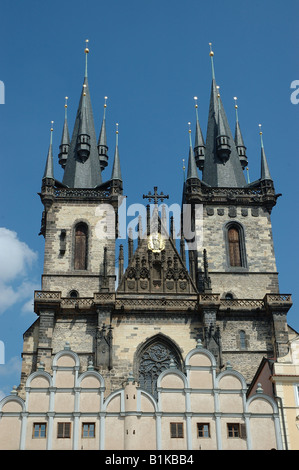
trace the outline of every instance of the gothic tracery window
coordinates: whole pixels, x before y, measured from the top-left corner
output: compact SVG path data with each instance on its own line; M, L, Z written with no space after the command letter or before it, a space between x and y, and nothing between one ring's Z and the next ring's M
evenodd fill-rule
M140 387L144 389L153 395L157 400L157 380L160 374L165 370L169 368L172 361L178 369L181 369L180 363L181 362L177 352L168 344L162 340L158 340L151 343L142 350L139 361L139 379Z

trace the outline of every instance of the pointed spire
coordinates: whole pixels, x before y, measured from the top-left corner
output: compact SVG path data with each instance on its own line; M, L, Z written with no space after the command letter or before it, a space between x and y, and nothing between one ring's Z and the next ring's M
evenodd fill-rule
M94 122L87 76L87 55L89 51L86 40L85 55L85 69L83 86L82 90L71 140L63 178L63 184L71 188L95 188L102 184L101 170L97 146L97 139L95 131Z
M51 121L50 142L45 168L44 174L43 176L43 180L54 180L53 158L52 141L53 127L54 121Z
M105 95L104 102L104 110L102 124L97 146L98 150L98 153L101 167L101 171L103 171L108 164L108 150L106 132L106 115L107 101L108 97L106 96Z
M61 168L65 168L66 163L69 150L70 142L68 126L67 119L67 103L68 97L65 97L65 116L63 130L62 134L61 143L59 147L60 148L59 159L59 164L63 167Z
M199 122L198 114L198 110L197 97L194 97L195 102L196 120L196 125L195 140L194 151L196 164L199 169L202 170L204 165L205 147L205 145L201 129Z
M120 165L119 153L118 146L118 133L119 135L118 126L118 122L116 125L116 145L115 149L114 160L111 178L113 180L118 180L122 181Z
M190 122L188 123L189 127L189 156L188 165L187 176L187 180L197 178L195 179L199 179L198 177L197 168L196 166L194 154L192 146L191 133L190 125L191 123Z
M118 122L116 125L116 144L112 171L111 178L111 192L117 194L122 193L122 179L121 172L119 155L118 142Z
M236 120L235 131L235 144L239 155L240 161L241 164L243 169L247 166L248 162L246 154L246 147L245 147L240 127L238 116L238 110L237 97L234 97L235 103Z
M270 173L269 168L267 161L267 159L265 153L263 141L261 128L261 124L259 124L260 131L261 145L261 180L272 180Z
M214 61L213 63L214 53L210 46L210 55L212 63L212 78L210 102L207 130L205 156L202 181L212 187L242 187L246 185L246 180L240 162L239 156L237 150L226 115L217 86L215 78Z

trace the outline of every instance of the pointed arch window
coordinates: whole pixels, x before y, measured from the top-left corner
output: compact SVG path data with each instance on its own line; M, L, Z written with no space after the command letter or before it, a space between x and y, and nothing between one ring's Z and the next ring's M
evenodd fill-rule
M75 228L75 238L74 261L74 270L87 270L87 264L88 242L88 229L87 225L83 223L78 223Z
M236 223L227 225L227 247L228 263L230 267L235 268L242 267L246 267L245 243L244 238L244 234L242 226Z
M138 360L138 379L141 388L152 394L157 400L157 380L160 374L165 370L169 368L171 363L175 364L176 368L181 369L181 360L179 354L174 345L162 338L156 338L146 343L140 352Z

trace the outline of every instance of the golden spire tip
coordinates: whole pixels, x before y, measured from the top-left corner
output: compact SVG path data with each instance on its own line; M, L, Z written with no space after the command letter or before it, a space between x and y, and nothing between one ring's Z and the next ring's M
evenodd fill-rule
M85 41L86 45L85 49L85 53L89 53L89 48L87 47L88 45L89 40L87 38Z

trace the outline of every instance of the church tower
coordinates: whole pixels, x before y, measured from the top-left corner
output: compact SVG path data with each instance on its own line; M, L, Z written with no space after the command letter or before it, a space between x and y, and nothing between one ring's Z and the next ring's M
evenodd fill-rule
M262 356L278 357L286 354L288 336L286 318L286 314L291 305L290 295L280 295L272 235L271 212L279 196L275 191L274 184L270 174L260 128L261 148L261 171L259 179L251 183L246 180L244 173L248 162L237 111L237 101L235 97L236 119L234 139L232 134L220 95L220 89L216 82L213 58L214 54L210 45L210 53L212 69L212 79L206 141L203 139L199 122L197 100L196 104L196 123L194 151L190 148L188 173L183 192L183 200L186 205L192 205L192 221L195 235L192 245L193 256L196 260L196 277L205 346L217 356L219 368L229 360L249 378ZM196 219L196 207L201 216ZM197 167L203 174L199 177Z
M291 297L280 293L272 238L271 213L278 197L271 177L261 134L261 176L251 184L246 179L247 154L237 113L235 138L231 132L215 77L212 50L212 86L206 140L202 134L196 101L196 129L194 146L189 130L188 163L179 217L181 221L175 226L173 218L167 219L166 202L169 196L154 187L154 191L143 195L146 202L145 217L139 220L137 242L128 232L127 251L122 244L116 254L116 241L118 233L118 208L124 196L120 162L117 124L115 148L110 178L102 178L109 168L108 148L106 134L106 96L103 118L98 138L95 129L88 78L87 61L89 49L85 48L86 67L78 109L71 139L69 133L66 100L64 124L58 158L64 173L61 183L55 178L52 141L53 125L40 195L43 206L41 233L46 240L41 290L35 292L35 310L38 320L24 333L23 363L20 393L24 393L26 378L39 367L53 375L52 358L65 348L70 348L80 359L80 372L95 368L105 380L106 395L120 388L129 376L135 378L141 388L157 398L157 380L162 371L174 366L183 374L189 374L184 365L186 356L200 342L216 359L218 372L229 362L250 382L262 358L283 356L287 353L288 329L285 316L291 305ZM116 286L115 263L118 258L118 282Z

